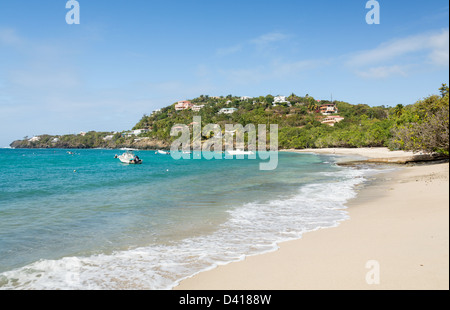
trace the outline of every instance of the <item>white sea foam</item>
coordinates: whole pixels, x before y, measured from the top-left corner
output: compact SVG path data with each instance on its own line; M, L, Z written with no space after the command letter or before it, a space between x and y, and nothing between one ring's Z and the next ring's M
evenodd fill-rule
M302 234L309 231L336 226L341 221L348 219L348 215L345 209L345 203L356 195L355 186L363 182L367 170L344 169L332 175L340 174L339 182L310 184L302 187L295 195L285 199L277 199L264 203L249 203L229 211L229 219L212 234L189 238L168 244L153 245L125 251L118 251L108 255L104 254L85 257L67 257L57 260L42 260L21 268L0 274L0 289L169 289L175 286L180 280L191 276L201 271L213 268L219 265L241 260L248 256L276 250L278 242L301 238Z

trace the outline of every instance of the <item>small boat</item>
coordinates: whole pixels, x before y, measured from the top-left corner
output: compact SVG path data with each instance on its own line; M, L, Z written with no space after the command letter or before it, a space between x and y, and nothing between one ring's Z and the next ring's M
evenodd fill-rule
M170 153L166 151L160 150L156 151L159 153L157 154L170 155Z
M230 155L252 155L256 154L252 151L237 150L231 150L233 151L228 151L226 152Z
M117 157L122 163L129 164L142 164L143 161L130 150L127 150L126 152L121 155Z

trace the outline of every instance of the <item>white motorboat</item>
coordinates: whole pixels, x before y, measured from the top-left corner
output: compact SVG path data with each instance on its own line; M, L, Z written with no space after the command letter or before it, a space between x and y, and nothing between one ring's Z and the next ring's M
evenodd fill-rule
M117 156L122 163L129 164L142 164L142 160L137 156L130 150L128 150L119 156Z
M160 154L166 155L170 155L170 153L166 151L160 150L156 151Z

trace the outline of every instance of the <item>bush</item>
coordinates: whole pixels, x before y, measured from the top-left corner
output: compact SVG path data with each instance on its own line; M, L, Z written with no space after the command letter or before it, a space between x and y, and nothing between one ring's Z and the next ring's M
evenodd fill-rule
M437 153L442 155L449 156L449 97L447 93L445 97L431 96L423 100L418 102L410 109L404 112L393 131L393 138L391 144L391 148L395 148L417 152L421 151L429 153Z

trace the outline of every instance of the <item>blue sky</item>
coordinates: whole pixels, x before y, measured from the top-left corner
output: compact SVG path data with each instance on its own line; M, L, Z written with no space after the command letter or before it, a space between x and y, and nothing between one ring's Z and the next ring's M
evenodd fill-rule
M410 104L430 94L437 93L441 83L448 83L449 69L449 3L443 0L421 1L379 0L381 19L379 25L368 25L365 18L368 11L365 0L327 1L280 0L276 1L258 0L183 0L158 1L146 0L80 0L80 25L66 24L66 0L33 0L11 1L1 0L0 6L0 147L6 146L15 139L42 134L64 134L90 130L115 131L130 129L143 115L180 100L193 98L202 94L216 96L232 94L242 96L308 94L320 99L332 98L356 104L383 105Z

